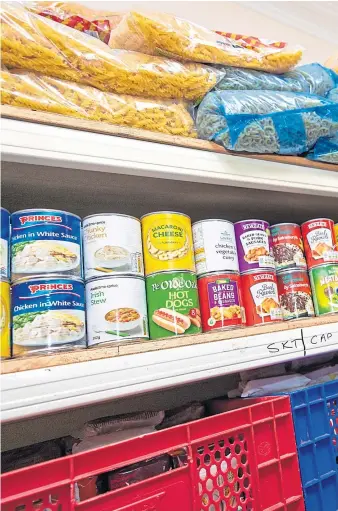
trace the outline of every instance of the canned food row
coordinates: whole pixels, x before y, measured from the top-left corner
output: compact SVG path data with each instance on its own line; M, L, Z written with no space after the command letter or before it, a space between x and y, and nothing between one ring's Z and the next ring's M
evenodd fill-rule
M152 339L238 327L260 325L276 321L297 319L307 317L338 312L338 264L328 264L310 269L310 282L306 271L295 269L278 274L271 270L258 270L241 275L235 272L220 272L205 274L198 277L191 271L171 271L155 273L146 277L131 275L108 276L89 279L86 284L78 277L61 275L43 275L19 279L12 286L10 307L10 286L8 281L1 280L1 356L5 358L11 355L18 356L103 344L107 342L120 342ZM12 338L10 341L10 322L12 326Z
M122 214L98 214L84 218L82 226L80 217L63 211L41 209L24 210L11 214L11 236L10 233L10 214L2 208L1 213L2 234L1 245L1 276L9 278L9 252L11 261L12 281L25 276L46 273L55 273L83 277L83 272L86 280L108 274L132 274L141 276L148 275L162 271L177 270L196 271L197 275L218 271L234 271L242 274L260 269L283 271L287 269L310 269L323 264L338 262L338 249L333 220L321 218L308 221L301 226L291 223L271 225L264 220L252 219L232 223L223 219L204 220L191 224L190 218L186 214L171 212L160 212L147 214L140 219ZM82 243L84 250L84 273L83 268Z

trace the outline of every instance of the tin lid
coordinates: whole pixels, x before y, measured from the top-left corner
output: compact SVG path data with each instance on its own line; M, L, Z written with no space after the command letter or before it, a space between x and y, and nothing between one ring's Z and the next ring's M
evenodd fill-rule
M282 269L277 272L277 276L282 275L284 275L290 273L295 273L295 272L299 273L299 272L307 274L307 268L303 267L299 267L301 268L291 268L287 269L287 268Z
M27 213L40 212L51 212L64 214L72 216L79 219L81 222L81 217L73 213L61 210L44 208L34 208L32 209L26 209L20 210L13 212L11 216L19 214Z
M309 223L323 220L328 221L333 223L335 222L331 219L323 217L321 217L317 218L311 219L302 223L301 226L305 225Z
M147 275L146 278L151 277L158 275L165 274L173 274L182 273L189 274L193 276L196 276L196 273L192 271L188 270L165 270L158 272L154 272Z
M89 215L83 218L83 222L84 221L91 218L105 216L116 216L125 217L137 220L139 223L140 221L140 219L131 215L116 213L99 213L95 214Z
M191 220L191 219L187 214L179 212L171 211L155 211L157 212L152 212L141 216L141 220L149 216L161 214L178 215L186 217Z
M233 275L240 276L239 272L234 271L230 271L224 270L226 271L218 271L203 273L197 276L198 281L201 278L211 276L215 276L215 278L218 274L220 277L226 275Z
M49 274L44 274L30 275L25 277L21 277L12 282L13 287L14 285L28 281L43 280L54 280L61 279L80 282L80 283L84 283L83 279L77 276L59 274L55 274L47 273Z
M9 214L7 215L10 215L9 211L7 209L3 207L1 207L1 211L3 212L3 211L7 213Z
M132 273L125 273L127 274L111 275L95 276L90 278L86 280L86 284L96 281L110 279L116 279L131 278L140 280L145 281L145 277L140 275L130 274Z
M248 270L240 273L242 277L242 275L246 275L260 273L258 274L267 273L273 273L276 277L276 270L272 268L268 268L264 269L262 268L258 268L256 269Z
M283 223L279 223L271 225L270 224L270 229L274 228L272 227L277 227L285 225L296 226L296 227L300 227L300 225L296 223L289 222L285 222Z
M311 272L319 268L328 267L328 266L332 267L332 266L337 268L337 272L338 270L338 263L336 262L326 262L313 267L308 270L310 272Z
M197 221L192 224L192 226L194 226L201 223L217 221L218 222L224 222L229 224L234 225L233 222L223 219L213 218L211 219L205 219Z
M254 218L250 218L252 219L247 219L235 222L234 225L236 225L249 222L259 222L266 223L268 226L269 224L270 223L265 220Z

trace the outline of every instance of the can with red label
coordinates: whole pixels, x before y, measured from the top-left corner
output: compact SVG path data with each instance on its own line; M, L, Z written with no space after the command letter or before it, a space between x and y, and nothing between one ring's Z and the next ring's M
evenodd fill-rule
M247 326L259 325L282 320L282 312L280 305L278 293L276 272L272 271L257 270L243 275L241 277L242 290Z
M292 270L285 271L277 275L278 286L278 290L283 317L284 320L291 320L301 318L315 316L314 311L311 288L307 270L290 269Z
M333 220L325 218L316 218L318 219L309 220L301 225L307 264L309 269L319 266L326 263L334 263L338 262L338 248L336 244L335 237L334 224Z
M275 270L275 265L273 257L271 236L269 227L269 223L263 220L253 219L240 221L234 224L236 241L237 247L240 273L244 273L263 268L269 270Z
M242 299L241 282L241 278L239 274L234 272L212 272L198 277L198 288L200 304L202 327L203 331L206 332L218 329L225 329L243 326L246 324L245 319L245 314Z
M300 226L294 223L281 223L270 226L270 228L272 239L272 247L277 273L292 268L306 269L307 267L304 253L304 249Z

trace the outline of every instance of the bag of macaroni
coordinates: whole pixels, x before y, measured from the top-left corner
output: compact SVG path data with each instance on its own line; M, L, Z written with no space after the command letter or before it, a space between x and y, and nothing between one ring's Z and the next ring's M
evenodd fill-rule
M245 311L247 326L259 325L282 320L282 312L279 299L277 285L277 278L274 271L258 270L248 273L241 276L243 295L243 299Z
M305 252L307 263L309 269L328 263L338 263L338 247L336 243L336 240L333 220L325 218L316 218L303 223L301 227L302 231Z
M196 274L188 271L169 271L151 275L146 278L147 299L149 323L150 338L155 339L185 334L195 334L201 332L201 317L200 313Z
M215 273L202 274L198 279L198 288L201 310L202 328L204 332L219 329L225 329L243 326L246 322L244 309L242 301L241 278L238 273L229 272Z

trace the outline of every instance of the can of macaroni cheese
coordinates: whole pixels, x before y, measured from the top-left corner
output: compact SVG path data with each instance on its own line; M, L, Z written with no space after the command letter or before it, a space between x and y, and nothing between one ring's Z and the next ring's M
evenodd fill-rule
M95 277L103 276L106 274L132 274L144 276L142 247L141 228L140 220L134 217L121 214L106 213L87 216L83 220L84 273L86 280Z
M0 323L1 327L1 359L10 358L11 354L10 331L10 285L8 279L1 278L0 283L1 292L0 301L1 308L0 312L1 316Z
M251 272L254 270L266 269L267 270L275 270L275 266L272 249L272 241L270 232L269 223L263 220L255 219L248 219L250 220L239 221L234 224L239 263L239 269L241 273Z
M334 224L333 220L325 218L317 218L303 223L301 227L302 231L306 258L308 267L309 269L329 263L338 263L338 247L336 243L336 237L334 229Z
M10 268L9 251L10 229L10 214L6 209L1 207L1 235L0 244L1 242L0 249L0 277L7 279L10 277Z
M144 256L145 270L146 275L159 272L171 270L178 270L195 271L195 267L193 247L191 221L190 217L182 213L162 211L144 215L141 219Z

